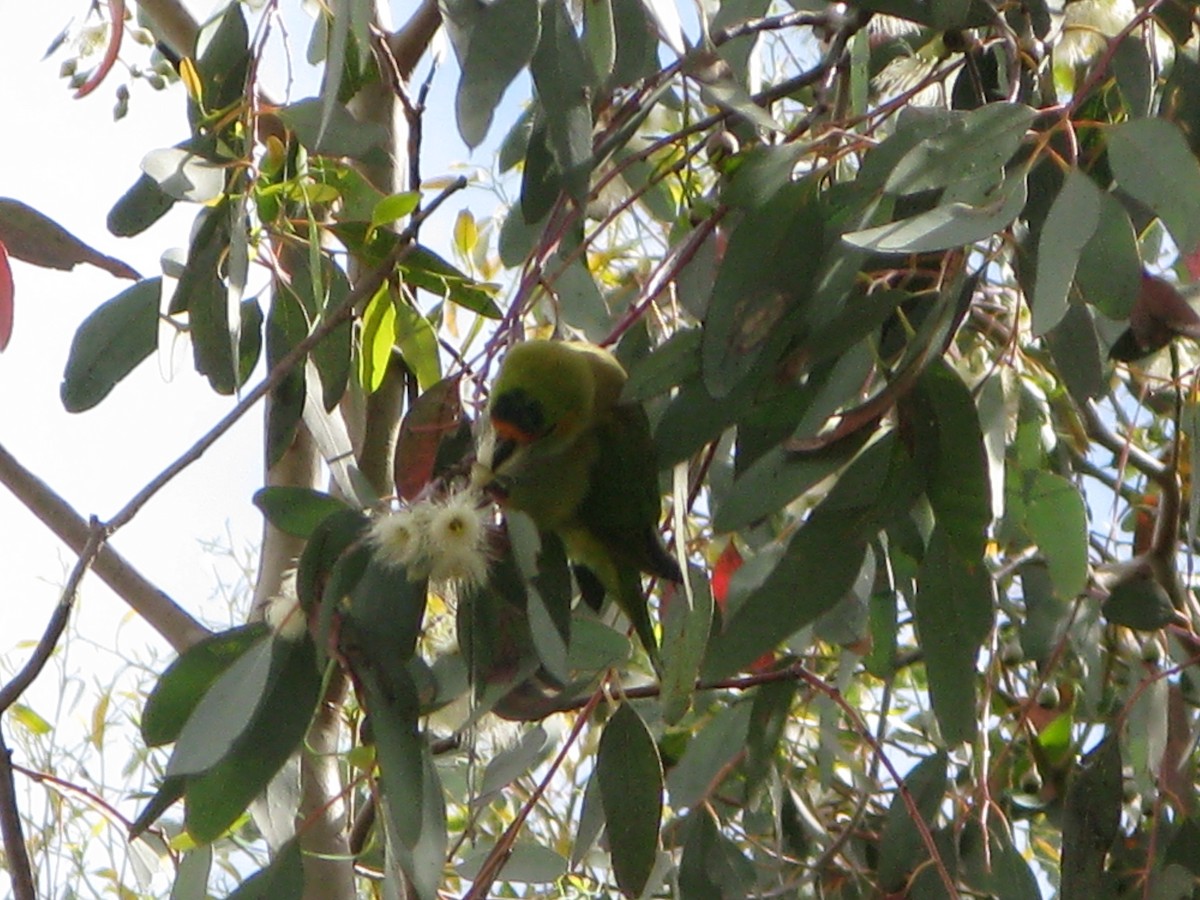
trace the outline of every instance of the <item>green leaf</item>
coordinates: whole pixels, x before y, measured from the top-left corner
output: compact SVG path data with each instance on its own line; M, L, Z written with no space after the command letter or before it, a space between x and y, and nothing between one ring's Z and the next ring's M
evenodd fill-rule
M1175 611L1168 593L1147 567L1140 567L1124 573L1112 588L1108 596L1104 599L1101 609L1106 619L1111 623L1145 631L1155 631L1165 626L1175 617Z
M735 843L722 834L710 807L700 807L690 813L684 826L686 830L679 870L679 897L683 900L739 900L753 895L756 881L756 869Z
M922 140L900 158L884 183L884 190L899 196L941 188L981 177L992 177L995 184L1001 180L1003 167L1017 150L1036 113L1032 108L1017 103L991 103L965 113L955 112L943 120L943 129Z
M601 341L611 329L612 317L586 261L586 253L568 262L569 247L561 244L546 262L545 276L549 281L564 320L573 326L580 329L589 340Z
M674 586L666 589L673 591L669 604L662 603L663 640L662 645L663 669L661 702L664 721L673 725L681 720L690 706L696 679L707 647L714 610L713 597L707 573L689 565L687 572L693 594L690 608L682 586Z
M14 720L32 735L44 735L49 733L54 729L45 719L29 706L20 703L16 703L8 709Z
M212 862L212 846L204 845L185 852L179 863L169 900L208 900L207 886Z
M866 549L866 543L859 535L859 510L853 510L822 514L818 510L796 533L779 563L758 589L754 591L732 615L723 631L713 637L705 667L705 678L719 678L740 670L834 606L853 585L858 575ZM804 585L804 591L797 591L796 585Z
M1108 388L1109 374L1105 348L1100 339L1092 310L1084 304L1070 304L1063 319L1043 337L1058 367L1058 371L1072 398L1081 403L1104 394Z
M486 318L499 319L501 314L493 298L496 289L494 285L478 283L439 256L426 248L418 246L411 251L400 264L399 268L406 282L431 292Z
M636 360L629 368L629 378L624 387L621 396L622 402L644 402L696 377L700 370L700 349L703 333L697 328L679 330L649 354Z
M109 212L106 221L106 226L111 233L119 237L129 237L141 233L160 219L172 208L176 201L169 195L148 175L142 174L138 179L117 201Z
M703 330L702 359L705 386L714 399L726 398L738 382L750 371L767 347L785 342L789 330L782 324L806 306L822 256L813 250L824 245L824 208L813 198L814 186L808 179L784 185L765 205L748 213L732 232L713 290ZM797 247L810 248L805 253L794 252Z
M816 454L793 454L778 446L768 450L737 478L717 508L714 518L714 529L723 532L737 531L779 510L848 463L862 448L868 435L863 433Z
M890 892L901 890L907 878L928 855L924 843L902 795L897 791L888 810L879 845L879 859L877 871L881 887ZM903 782L911 796L923 822L931 827L946 790L947 755L940 751L923 759L908 773Z
M1200 165L1177 126L1162 118L1143 118L1113 126L1108 129L1108 159L1115 179L1120 188L1143 204L1161 220L1170 232L1183 255L1189 255L1200 242Z
M226 756L217 765L201 775L187 779L185 825L190 835L198 841L211 842L221 836L246 810L249 804L262 793L287 760L300 747L321 693L322 679L316 663L314 646L310 640L290 641L274 639L269 686L254 717Z
M365 161L381 155L380 151L388 143L388 131L376 122L360 122L340 103L333 105L326 126L322 129L324 116L322 100L310 97L279 109L279 116L287 127L295 132L299 141L310 153L336 157L343 156Z
M1014 846L1006 822L989 816L986 838L977 818L968 821L959 840L961 870L967 883L977 892L997 896L1039 896L1038 880L1018 848Z
M976 408L970 392L955 370L943 360L937 360L923 373L914 394L919 420L913 429L924 446L917 447L918 458L926 475L926 492L937 518L939 527L944 530L954 549L965 560L981 559L991 512L990 486L982 433Z
M268 462L271 466L280 459L293 442L302 417L306 393L306 383L303 368L297 364L272 391L267 413L266 441ZM290 292L275 291L266 322L266 346L268 367L273 369L309 332L308 319L299 299Z
M386 824L401 867L420 900L436 900L441 883L447 845L445 800L442 787L427 744L418 728L419 705L413 684L396 684L386 689L369 668L362 671L368 711L373 725L380 772L380 782L385 800Z
M626 636L588 616L574 616L571 625L571 642L568 652L568 667L571 671L591 674L612 667L618 667L627 662L631 655L632 645Z
M1062 815L1061 897L1102 897L1108 894L1103 889L1106 856L1119 835L1122 800L1122 761L1119 742L1115 735L1110 735L1085 757L1068 788Z
M506 853L502 876L504 883L539 884L557 881L567 873L568 861L549 847L526 842L518 842ZM455 866L455 870L462 878L473 879L480 871L482 866L494 849L494 844L480 843L474 851L464 856L461 862Z
M250 876L234 891L228 895L227 900L299 900L304 894L304 882L303 859L299 838L293 838L275 852L274 857L269 866Z
M107 396L114 386L157 348L159 303L161 290L161 277L141 281L101 305L84 320L74 336L65 369L60 392L64 408L70 412L80 412L96 405Z
M231 4L224 11L215 29L210 32L206 29L202 31L196 67L201 83L201 101L208 112L222 110L243 97L250 63L249 32L240 4ZM192 110L193 125L197 123L199 116Z
M228 312L226 287L221 275L221 269L230 247L229 203L223 202L216 206L204 209L198 216L184 271L180 277L172 303L172 309L185 309L188 313L196 370L207 377L213 389L222 394L232 394L236 387L237 368L233 354L233 341Z
M973 740L980 716L976 707L976 662L979 650L991 626L993 615L994 592L992 582L981 558L965 559L957 552L945 530L939 525L932 536L920 569L914 610L925 661L931 701L944 741L950 745Z
M518 740L496 754L485 767L479 789L478 802L487 803L517 779L525 775L542 762L556 749L557 736L552 739L541 725L535 725L523 733Z
M589 95L590 67L564 5L550 2L542 10L546 18L530 66L538 98L545 113L547 142L568 193L580 204L585 204L592 162L592 118L588 101Z
M1087 175L1073 169L1069 173L1045 220L1039 240L1037 275L1033 296L1032 331L1035 336L1041 336L1056 326L1066 312L1069 294L1083 250L1094 234L1101 217L1101 192Z
M657 856L662 809L663 771L656 744L644 722L630 704L623 703L605 726L599 745L596 762L600 793L606 814L608 839L614 873L619 889L628 896L639 897L645 888Z
M270 688L274 642L265 638L248 647L229 667L214 679L202 698L192 711L180 732L166 770L166 776L199 774L210 769L229 754L235 740L244 733Z
M130 826L130 836L135 838L141 835L152 825L177 801L183 796L186 785L186 779L181 776L164 779L152 797Z
M299 538L308 539L321 521L331 514L349 508L343 501L326 493L303 487L287 486L273 486L260 489L253 497L253 502L273 525L285 533Z
M541 29L538 0L497 0L488 4L480 4L470 17L470 39L461 61L461 71L456 100L456 114L459 132L468 147L474 149L484 140L491 124L495 110L505 91L517 75L529 62L537 46Z
M1142 118L1150 114L1155 70L1144 42L1136 35L1127 33L1117 46L1112 59L1110 70L1115 76L1126 109L1130 118Z
M593 74L592 84L602 85L612 74L616 61L617 50L612 0L588 0L583 5L583 13L584 25L582 38L583 46Z
M1085 589L1088 570L1088 524L1086 507L1077 485L1061 476L1043 469L1024 473L1022 495L1025 511L1025 528L1037 544L1046 564L1056 595L1064 601L1076 597Z
M323 587L337 561L349 547L358 540L367 527L367 518L358 511L346 509L327 516L314 528L297 565L296 583L298 598L306 611L313 611L320 602Z
M214 681L253 645L266 636L267 629L264 623L254 623L207 637L181 654L163 673L147 698L141 717L141 733L147 746L159 746L176 740L187 720Z
M721 710L695 734L679 762L670 770L666 782L672 807L676 809L694 808L704 803L712 792L721 789L716 780L726 765L745 749L752 713L752 703L742 702L727 707Z
M414 578L402 567L387 564L372 556L362 572L355 572L355 563L347 560L347 555L341 558L348 562L347 583L339 586L337 572L332 574L326 587L326 603L336 603L349 593L349 602L343 613L342 629L358 649L369 656L385 686L406 681L407 662L412 659L421 630L427 599L426 581Z
M612 0L613 14L616 37L616 58L609 84L614 87L631 84L659 70L657 30L644 4L639 0Z
M755 786L761 783L771 772L776 753L787 727L792 720L791 708L797 692L795 681L787 680L762 684L755 689L752 703L751 716L745 741L746 759L744 764L747 796L752 796Z
M362 316L361 337L361 348L359 358L359 382L368 394L375 392L381 384L388 367L396 340L396 307L388 285L384 283L370 300Z
M1094 232L1082 250L1075 272L1075 285L1083 299L1109 318L1123 320L1128 318L1140 288L1142 267L1134 228L1124 207L1111 193L1100 193L1100 216Z
M372 211L370 224L372 229L398 221L411 213L418 207L421 198L420 191L410 191L388 195L378 201Z
M1014 176L1005 179L980 205L954 201L942 204L926 212L888 224L865 229L843 235L843 240L852 246L883 253L917 253L951 249L984 240L1011 224L1025 205L1027 193L1024 177Z
M886 14L918 23L939 31L981 26L994 21L994 12L980 0L860 0L856 7L864 10Z

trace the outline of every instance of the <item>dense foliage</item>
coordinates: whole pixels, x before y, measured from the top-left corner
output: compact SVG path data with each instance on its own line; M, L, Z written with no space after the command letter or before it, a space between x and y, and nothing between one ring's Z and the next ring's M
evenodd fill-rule
M139 235L178 202L198 209L186 260L102 303L80 328L65 367L62 402L78 412L99 404L156 347L162 318L189 336L197 369L242 412L266 398L265 460L278 474L306 444L321 452L329 485L279 474L255 500L297 558L294 588L265 560L260 621L192 643L159 679L140 720L148 746L174 746L135 830L158 828L202 844L263 834L245 811L269 783L317 777L293 756L331 760L337 779L296 800L298 829L236 896L521 896L1036 896L1056 884L1064 897L1191 897L1200 868L1194 752L1200 619L1190 558L1200 512L1190 475L1200 444L1194 338L1200 331L1185 288L1200 264L1200 83L1192 2L1079 0L1060 13L1039 0L868 0L851 6L723 0L684 24L668 0L443 0L391 35L375 26L367 0L342 0L318 12L308 51L324 73L319 97L269 99L256 81L278 6L231 3L173 63L193 132L151 156L108 218L114 234ZM461 505L497 363L513 340L574 337L612 346L630 373L623 398L644 404L653 423L670 546L687 566L687 586L648 585L663 657L652 661L619 614L580 601L560 544L519 517ZM454 118L468 147L498 143L497 187L516 196L496 221L460 213L442 254L422 242L422 227L464 183L421 145L452 113L424 107L428 82L447 73L421 60L438 18L460 66ZM0 233L12 256L30 231L57 227L18 204ZM84 548L89 555L138 511L138 497ZM208 863L180 866L180 886L204 884ZM414 526L430 531L420 553L403 544ZM512 84L529 86L521 107L501 101Z

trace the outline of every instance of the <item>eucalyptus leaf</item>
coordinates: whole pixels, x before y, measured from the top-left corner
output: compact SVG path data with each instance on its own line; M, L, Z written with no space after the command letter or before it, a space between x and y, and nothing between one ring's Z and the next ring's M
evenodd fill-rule
M108 395L118 382L155 351L158 343L158 314L161 290L161 278L152 278L139 282L98 307L83 321L73 338L64 373L60 392L64 408L70 412L80 412L95 406Z
M630 896L639 896L646 886L656 859L662 810L663 772L655 742L642 719L628 703L623 703L605 726L600 742L596 762L596 774L606 815L608 841L616 881L622 892Z

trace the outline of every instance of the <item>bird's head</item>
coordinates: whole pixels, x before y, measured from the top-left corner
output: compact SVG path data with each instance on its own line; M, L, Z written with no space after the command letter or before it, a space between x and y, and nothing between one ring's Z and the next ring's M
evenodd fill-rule
M514 467L525 451L533 450L550 454L565 450L592 421L596 388L593 367L586 354L569 345L554 341L527 341L512 348L504 360L492 391L489 416L495 439L489 466L497 476Z

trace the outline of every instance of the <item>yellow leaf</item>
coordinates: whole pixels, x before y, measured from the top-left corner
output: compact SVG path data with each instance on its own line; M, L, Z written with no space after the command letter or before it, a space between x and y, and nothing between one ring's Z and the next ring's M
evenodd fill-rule
M11 709L13 717L30 732L35 735L43 735L52 731L52 726L32 709L22 704L15 704Z
M190 58L185 57L180 60L178 69L180 78L189 96L198 104L202 104L202 84L194 63Z
M476 222L472 213L467 209L461 209L457 216L454 228L454 237L455 247L462 259L467 260L471 259L471 253L478 239L478 231Z
M92 711L92 729L89 740L97 750L102 750L106 726L106 719L109 706L109 694L104 694L98 700Z

